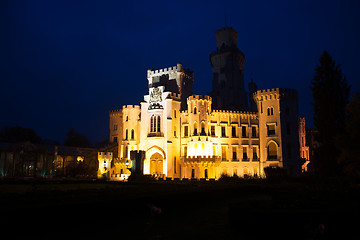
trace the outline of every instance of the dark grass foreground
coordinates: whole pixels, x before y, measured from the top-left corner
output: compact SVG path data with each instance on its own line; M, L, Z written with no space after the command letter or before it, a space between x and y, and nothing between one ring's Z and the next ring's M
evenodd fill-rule
M356 233L360 199L359 185L349 185L329 183L302 183L298 182L274 183L252 181L226 182L170 182L136 183L88 182L41 181L9 182L1 181L0 187L1 232L15 238L80 239L237 239L268 239L272 237L290 239L351 239L352 234Z

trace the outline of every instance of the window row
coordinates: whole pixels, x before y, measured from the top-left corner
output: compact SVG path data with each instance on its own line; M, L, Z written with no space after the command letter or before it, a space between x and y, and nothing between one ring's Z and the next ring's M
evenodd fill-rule
M241 126L241 137L245 137L243 138L249 137L248 131L248 127L246 126ZM231 137L239 137L238 134L238 130L237 126L231 126ZM257 138L258 136L258 131L256 126L252 126L251 129L251 137L253 138ZM227 130L227 126L221 126L221 130L220 135L222 137L228 137ZM216 126L211 124L210 129L210 133L209 131L210 136L216 136ZM189 131L189 126L185 124L184 129L184 137L188 137L191 133ZM205 127L205 123L203 122L202 121L200 131L200 135L206 135ZM193 134L191 134L196 136L199 135L197 123L196 122L194 123Z
M135 138L135 133L133 128L130 133L130 140L134 140ZM125 136L124 140L129 140L128 129L126 129L125 132Z

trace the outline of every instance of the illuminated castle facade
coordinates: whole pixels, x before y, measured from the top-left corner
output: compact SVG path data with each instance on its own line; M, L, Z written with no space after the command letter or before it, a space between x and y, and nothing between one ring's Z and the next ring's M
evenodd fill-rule
M130 173L128 169L131 150L145 150L145 157L143 165L143 173L163 177L177 179L217 179L223 174L242 177L249 176L264 177L264 167L284 167L291 170L293 174L297 174L299 170L299 146L297 94L295 90L277 88L257 91L253 83L249 84L250 96L250 107L253 111L248 111L248 98L244 86L243 67L246 56L236 47L237 33L233 28L224 28L216 31L217 51L210 54L210 59L213 69L213 87L212 96L202 95L193 95L192 91L194 78L193 73L179 64L173 67L156 70L148 70L147 75L149 91L140 105L126 105L121 109L109 111L110 141L118 143L118 156L113 156L109 153L99 153L99 174L106 173L111 180L122 180L127 178Z

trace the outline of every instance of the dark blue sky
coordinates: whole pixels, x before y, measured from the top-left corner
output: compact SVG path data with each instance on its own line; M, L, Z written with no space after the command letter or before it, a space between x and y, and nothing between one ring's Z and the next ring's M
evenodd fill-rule
M225 26L224 13L227 17L227 25L233 27L238 33L238 47L246 55L245 72L246 85L252 77L260 89L282 87L298 89L299 95L299 112L307 118L308 125L312 125L311 93L309 87L318 59L324 50L328 51L341 66L352 88L352 93L359 90L360 71L360 1L305 1L170 1L84 1L64 0L20 1L0 1L0 127L18 125L34 129L42 138L63 141L70 126L88 136L92 142L101 141L108 136L108 111L126 104L139 104L147 90L146 69L174 66L178 61L195 72L194 93L205 94L210 92L212 78L209 54L215 50L215 30Z

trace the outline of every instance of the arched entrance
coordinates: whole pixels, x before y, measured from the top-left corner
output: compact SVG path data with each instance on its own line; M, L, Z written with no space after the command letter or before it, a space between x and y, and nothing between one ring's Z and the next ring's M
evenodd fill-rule
M150 157L150 174L157 176L159 176L163 174L163 159L162 155L157 152Z

